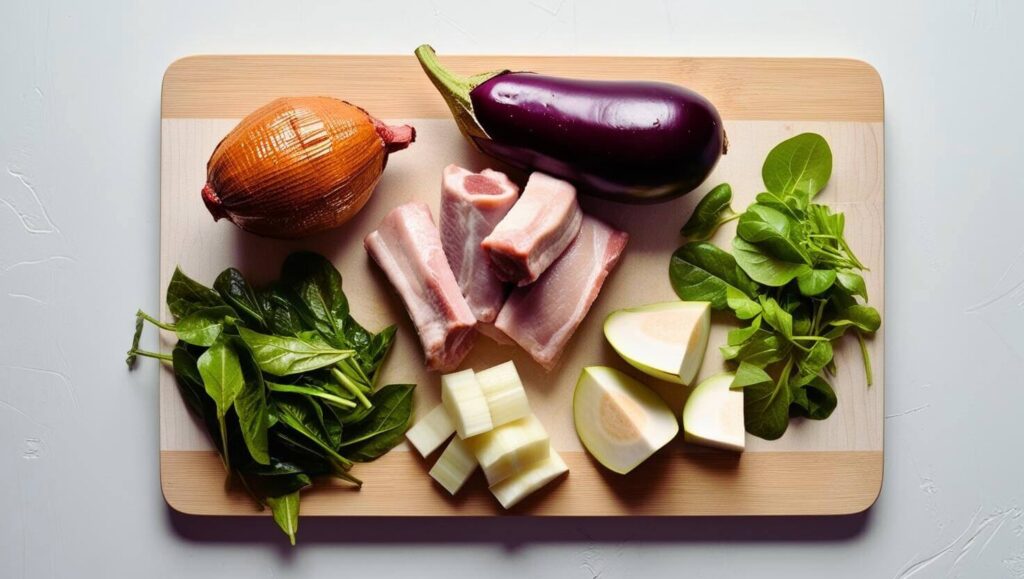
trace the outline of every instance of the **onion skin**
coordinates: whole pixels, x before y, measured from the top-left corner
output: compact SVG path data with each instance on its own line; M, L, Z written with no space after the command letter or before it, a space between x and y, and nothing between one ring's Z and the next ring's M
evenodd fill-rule
M260 235L278 238L302 237L340 226L354 216L367 202L385 167L389 153L404 148L416 138L414 128L407 126L388 126L375 119L359 107L331 97L285 97L274 100L244 118L216 147L207 165L207 182L202 191L202 199L215 220L226 218L242 229Z
M665 83L626 81L594 81L552 77L526 72L498 71L460 78L441 67L432 48L424 44L415 51L425 72L447 102L462 133L478 150L520 169L542 172L574 183L582 193L625 203L646 204L671 200L694 190L707 178L728 146L720 115L709 100L692 90Z

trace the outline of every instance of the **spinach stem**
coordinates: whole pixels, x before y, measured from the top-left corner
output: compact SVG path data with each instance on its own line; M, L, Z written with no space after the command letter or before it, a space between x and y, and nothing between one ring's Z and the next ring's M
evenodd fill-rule
M365 408L372 408L372 404L359 387L340 371L336 368L332 368L331 373L334 378L351 393L354 395Z
M170 331L176 331L176 327L172 324L168 324L164 323L157 319L147 314L141 310L138 310L136 315L141 318L153 324L162 329Z
M363 371L358 363L359 362L353 362L353 358L347 358L337 363L342 370L347 370L358 375L363 384L359 385L365 394L372 391L369 386L362 386L370 384L370 380Z
M231 470L230 471L229 453L227 435L226 417L222 416L218 416L221 441L222 459L225 470L230 474Z
M857 335L864 363L867 385L871 386L873 382L873 376L870 358L866 343L862 333L858 329Z
M129 355L135 355L152 358L168 362L173 362L173 358L171 354L167 354L152 352L135 348L129 351Z

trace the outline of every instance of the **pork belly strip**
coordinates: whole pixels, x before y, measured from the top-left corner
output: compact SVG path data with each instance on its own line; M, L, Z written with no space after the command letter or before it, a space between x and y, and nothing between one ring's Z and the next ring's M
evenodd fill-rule
M481 244L512 207L518 196L519 188L503 173L488 169L475 173L454 165L450 165L443 171L439 226L443 249L463 295L477 320L481 322L493 322L505 300L507 287L495 274Z
M512 290L494 325L531 354L536 361L549 370L554 366L565 347L595 301L609 272L615 267L628 240L628 235L590 216L583 216L581 229L578 236L560 258L534 284Z
M519 200L482 243L498 279L521 286L533 283L565 251L579 232L582 215L576 196L576 189L569 183L535 172L530 177Z
M382 221L378 229L365 237L364 244L368 252L385 273L404 303L419 335L429 370L448 371L456 369L473 345L476 320L461 292L444 254L439 234L427 205L422 203L407 203L392 210Z

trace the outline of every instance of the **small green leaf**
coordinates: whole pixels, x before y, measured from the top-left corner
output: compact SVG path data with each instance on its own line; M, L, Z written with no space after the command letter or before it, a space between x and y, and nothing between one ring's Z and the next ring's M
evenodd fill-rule
M744 320L753 318L761 313L762 309L759 303L749 298L747 295L733 287L729 286L726 289L726 298L728 307L733 311L737 318Z
M815 376L806 383L798 388L793 388L793 400L792 405L797 409L798 413L815 420L823 420L829 417L837 406L837 397L831 385L822 378Z
M862 276L854 272L846 270L842 270L837 273L836 283L851 295L862 297L864 300L868 300L867 288L864 280Z
M281 281L294 297L293 302L297 310L306 322L337 345L343 345L343 323L349 314L348 301L342 289L342 277L330 261L318 254L310 252L296 252L288 256L282 266Z
M691 241L701 241L709 239L722 224L734 219L738 216L731 208L732 191L730 185L726 183L722 183L707 193L696 205L690 217L681 230L681 234Z
M395 385L386 385L372 395L373 409L367 417L349 430L341 447L350 447L346 454L356 461L363 462L374 460L401 442L412 418L414 385Z
M738 237L753 244L757 244L762 251L781 260L797 263L810 263L810 259L799 245L799 227L787 214L765 205L753 204L739 218L737 229Z
M322 450L325 455L344 465L351 465L350 461L338 454L335 446L331 444L329 433L325 432L313 406L315 404L307 399L299 396L279 396L274 399L274 408L280 422L286 425L313 443Z
M833 320L828 324L835 327L853 326L868 333L876 332L879 329L881 322L880 316L876 309L872 307L864 305L854 305L847 308L839 315L838 319Z
M230 306L216 306L197 309L179 319L175 327L178 339L193 345L207 347L211 346L222 333L225 323L225 319L235 315L235 311Z
M807 296L816 296L821 294L828 290L837 281L837 274L835 270L827 269L812 269L797 276L798 288L802 295Z
M300 499L298 490L295 492L278 497L267 497L266 501L272 512L274 520L281 529L289 538L291 545L294 546L298 528Z
M268 436L269 422L267 400L267 389L261 372L250 350L241 339L231 336L231 342L239 356L244 379L244 385L235 402L235 408L244 442L250 455L257 463L265 465L270 463Z
M354 350L340 350L321 343L312 343L296 338L275 336L258 333L239 326L239 335L251 349L258 364L263 371L278 376L283 376L307 372L332 365L353 355Z
M731 287L743 294L750 296L756 293L757 287L744 272L740 270L733 256L714 245L706 242L690 242L678 248L671 258L669 270L670 281L677 295L684 301L707 301L712 304L712 308L720 310L727 307L727 289Z
M798 363L802 374L813 376L817 375L832 361L834 353L831 342L827 341L817 341L804 355Z
M742 389L744 394L744 418L747 432L767 440L776 440L784 434L788 426L789 418L789 407L792 400L790 389L782 379L777 383L762 369L747 363L741 363L737 370L731 389L736 390Z
M266 322L260 300L254 290L248 283L240 272L234 268L227 268L216 279L213 286L224 301L237 311L249 326L261 330L266 329Z
M788 340L792 340L793 336L793 319L791 314L785 310L772 298L767 298L762 295L760 300L763 311L763 315L764 321Z
M783 286L810 269L808 264L785 261L767 254L758 246L750 243L739 237L735 237L732 242L734 259L740 267L750 278L759 283L773 287Z
M727 344L730 346L739 346L751 339L761 326L762 317L758 314L747 327L730 330L727 336Z
M202 379L206 393L214 401L215 405L221 443L221 449L225 465L230 468L229 441L227 435L227 427L226 416L244 386L244 379L238 355L222 336L197 359L197 367Z
M721 348L723 356L726 360L734 360L747 363L762 368L786 358L792 350L792 344L786 339L778 334L760 328L746 342L738 346L728 346Z
M802 193L812 198L824 188L832 174L832 153L827 141L820 135L813 133L803 133L787 140L774 147L768 155L762 169L762 178L768 190L785 198L796 193Z
M176 319L180 319L197 310L210 307L225 306L225 303L217 292L193 280L183 273L180 268L176 268L167 289L166 302L171 313Z

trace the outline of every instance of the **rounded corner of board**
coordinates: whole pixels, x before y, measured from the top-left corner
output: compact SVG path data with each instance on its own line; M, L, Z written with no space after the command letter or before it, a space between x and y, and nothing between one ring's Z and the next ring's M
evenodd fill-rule
M176 513L188 516L197 516L207 514L203 512L195 510L186 503L181 501L181 491L180 486L172 482L184 476L176 470L181 465L176 461L170 460L170 455L176 451L160 450L160 481L161 493L167 506Z

